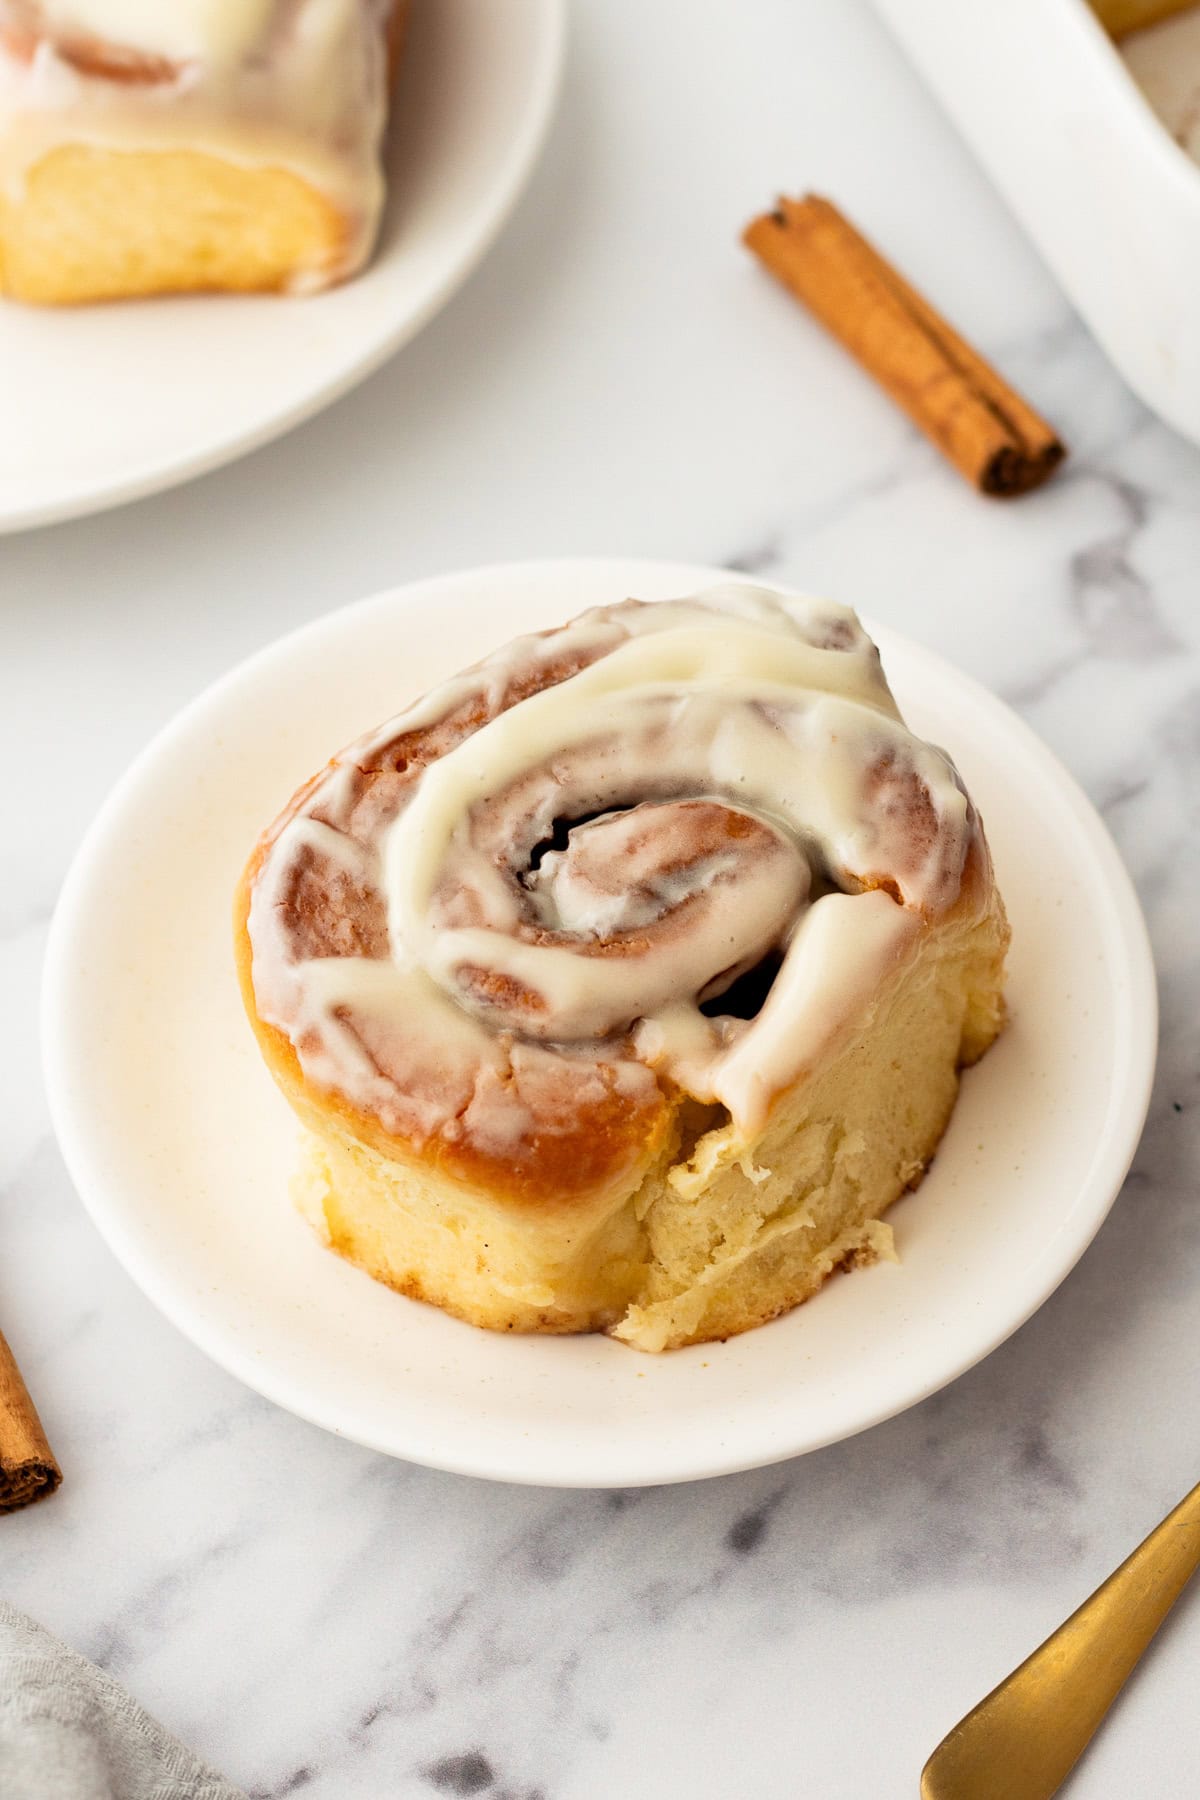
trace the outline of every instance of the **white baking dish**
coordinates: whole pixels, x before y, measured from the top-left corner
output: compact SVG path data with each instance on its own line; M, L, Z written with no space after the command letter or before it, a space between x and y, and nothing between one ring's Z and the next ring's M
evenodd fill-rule
M1139 397L1183 434L1200 443L1200 167L1178 146L1135 84L1116 48L1083 0L877 0L876 8L988 171L1105 351Z

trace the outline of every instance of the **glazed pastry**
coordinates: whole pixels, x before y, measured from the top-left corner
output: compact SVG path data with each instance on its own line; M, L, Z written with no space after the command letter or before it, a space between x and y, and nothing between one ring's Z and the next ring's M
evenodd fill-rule
M733 584L687 600L592 610L560 630L518 640L353 744L299 792L254 850L236 896L237 955L246 1007L270 1070L308 1129L303 1203L327 1244L395 1288L491 1329L539 1332L605 1331L648 1351L726 1336L771 1319L814 1293L834 1268L891 1253L885 1210L921 1177L953 1110L960 1066L979 1057L1000 1030L1007 928L981 825L947 756L913 737L901 721L872 644L848 609Z
M193 290L316 290L348 277L364 264L375 239L384 197L380 150L388 103L389 75L397 65L408 0L0 0L0 290L27 301L64 303Z

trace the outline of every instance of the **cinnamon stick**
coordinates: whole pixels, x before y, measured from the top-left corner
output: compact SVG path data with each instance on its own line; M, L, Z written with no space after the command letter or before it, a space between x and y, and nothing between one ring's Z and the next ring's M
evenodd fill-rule
M1063 459L1066 450L1054 430L904 279L827 199L811 195L799 200L782 198L776 209L753 220L744 233L743 242L845 346L968 480L986 495L1017 497L1042 483Z
M61 1472L48 1443L37 1413L6 1340L0 1333L0 1514L15 1511L53 1493L61 1482Z

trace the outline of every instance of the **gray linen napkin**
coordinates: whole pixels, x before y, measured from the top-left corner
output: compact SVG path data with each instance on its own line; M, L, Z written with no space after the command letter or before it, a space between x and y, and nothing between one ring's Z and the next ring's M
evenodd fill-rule
M245 1796L205 1765L160 1726L113 1679L8 1604L0 1600L0 1800L245 1800Z

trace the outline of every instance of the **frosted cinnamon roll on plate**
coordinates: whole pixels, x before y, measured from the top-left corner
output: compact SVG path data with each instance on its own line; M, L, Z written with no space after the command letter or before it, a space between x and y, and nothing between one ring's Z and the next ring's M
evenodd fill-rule
M350 746L300 790L251 855L236 897L237 954L245 1004L269 1068L308 1129L303 1204L328 1245L394 1288L494 1330L558 1333L603 1330L646 1351L725 1337L765 1322L811 1296L834 1269L891 1253L885 1210L922 1176L953 1110L960 1068L980 1056L1000 1030L1007 927L981 824L949 759L903 726L871 642L848 609L733 584L684 600L611 606L508 646Z
M0 290L26 301L61 303L199 290L317 290L344 279L364 265L375 239L385 192L380 153L391 79L399 60L408 0L0 0Z

